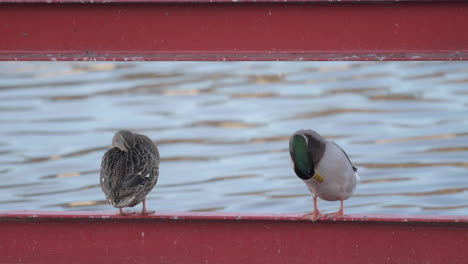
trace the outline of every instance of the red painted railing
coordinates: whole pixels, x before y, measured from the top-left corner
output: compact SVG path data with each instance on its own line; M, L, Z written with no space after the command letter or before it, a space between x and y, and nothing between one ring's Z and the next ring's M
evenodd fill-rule
M465 263L468 259L468 217L455 216L449 217L353 215L338 221L335 219L313 222L301 220L298 214L280 215L270 214L266 215L215 213L161 213L151 216L118 216L113 213L85 212L0 212L0 263L189 263L346 263L351 264L374 263Z
M353 1L294 0L290 1L244 0L191 0L187 1L149 0L129 1L125 0L0 0L0 60L468 60L468 1Z
M278 1L260 0L216 1L126 0L48 0L0 0L0 60L468 60L468 1L364 1L346 0L338 1L306 0ZM315 222L304 221L297 215L259 215L203 213L161 213L151 216L118 216L112 213L82 212L0 212L0 263L133 263L385 263L468 263L468 217L447 216L421 217L352 215L338 221L334 219Z

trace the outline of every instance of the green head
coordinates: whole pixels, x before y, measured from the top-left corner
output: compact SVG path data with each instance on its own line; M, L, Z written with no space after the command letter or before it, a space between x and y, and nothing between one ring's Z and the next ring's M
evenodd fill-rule
M294 165L294 169L297 176L302 179L305 180L309 179L313 177L315 172L315 167L319 164L321 160L324 155L326 147L326 140L322 137L316 132L312 130L308 129L309 130L300 130L294 133L290 140L290 144L289 148L291 159Z
M294 165L294 169L297 176L302 179L305 180L309 179L313 176L314 172L314 165L310 156L309 157L308 144L308 140L306 136L302 134L297 134L292 136L290 140L290 144L289 148L291 159Z

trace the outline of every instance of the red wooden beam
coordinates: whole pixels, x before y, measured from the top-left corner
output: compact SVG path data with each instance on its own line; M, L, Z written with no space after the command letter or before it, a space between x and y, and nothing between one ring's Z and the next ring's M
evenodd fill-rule
M468 60L468 1L362 1L346 0L339 2L304 0L283 1L251 0L213 0L174 1L162 0L141 0L137 1L121 0L0 0L0 60Z
M296 214L245 215L212 213L160 213L150 216L118 216L113 213L85 212L2 212L0 216L0 263L228 263L344 263L351 264L374 263L433 263L466 263L468 256L468 217L458 216L446 217L412 216L376 216L352 215L338 221L334 219L315 222L305 221Z

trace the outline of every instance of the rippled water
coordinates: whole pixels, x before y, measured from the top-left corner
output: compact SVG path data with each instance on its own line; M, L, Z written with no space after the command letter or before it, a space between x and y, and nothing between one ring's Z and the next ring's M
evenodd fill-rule
M162 157L160 178L157 187L148 197L148 208L163 211L283 212L309 212L312 207L311 197L305 186L291 171L288 153L288 138L296 129L312 128L341 145L359 169L361 181L354 196L345 202L345 213L432 214L468 214L468 62L335 62L201 62L99 63L1 62L0 67L0 210L114 210L105 200L98 183L101 157L110 144L112 135L117 130L127 128L146 134L157 142ZM326 212L337 210L339 203L319 201L319 207Z

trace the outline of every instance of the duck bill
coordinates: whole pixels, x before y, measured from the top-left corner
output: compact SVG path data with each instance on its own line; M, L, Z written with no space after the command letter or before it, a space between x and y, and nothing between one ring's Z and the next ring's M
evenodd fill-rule
M319 183L322 183L324 180L322 176L316 171L315 171L312 177L312 179L313 179Z

